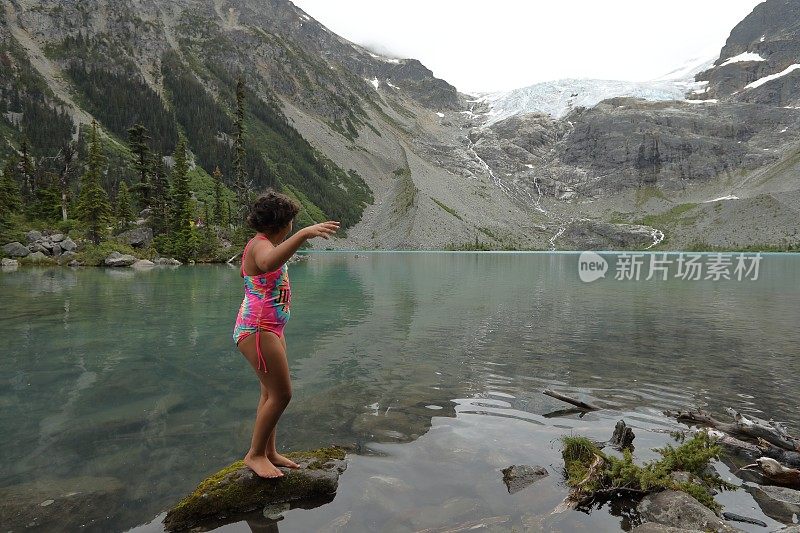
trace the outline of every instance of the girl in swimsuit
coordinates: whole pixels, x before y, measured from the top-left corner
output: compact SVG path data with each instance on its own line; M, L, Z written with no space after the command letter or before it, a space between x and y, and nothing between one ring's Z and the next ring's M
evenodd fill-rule
M339 222L329 221L304 228L287 238L292 229L292 222L300 207L289 197L269 190L257 198L250 210L247 222L257 233L247 244L242 255L241 275L244 279L244 298L237 317L233 337L240 351L254 369L259 380L261 393L250 448L243 461L259 476L268 478L284 476L278 467L298 468L297 464L277 452L275 441L275 428L280 417L291 399L291 384L286 353L286 344L283 331L290 314L291 293L286 262L305 241L317 237L328 238L338 230Z

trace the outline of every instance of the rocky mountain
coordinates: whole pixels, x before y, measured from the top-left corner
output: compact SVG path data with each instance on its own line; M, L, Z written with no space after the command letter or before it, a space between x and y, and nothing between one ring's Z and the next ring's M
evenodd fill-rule
M387 58L343 39L286 0L8 0L0 14L1 135L7 140L4 150L16 149L25 135L42 155L57 149L60 140L73 134L72 126L98 119L113 146L124 153L127 127L140 120L148 126L156 148L168 154L178 130L186 134L197 165L209 173L217 165L230 177L235 79L243 76L247 89L248 172L255 187L276 186L298 197L310 218L340 217L349 230L334 246L373 248L548 248L797 246L800 202L800 71L792 68L800 59L800 0L766 0L734 29L718 60L691 79L697 64L645 85L566 80L495 95L463 95L415 59Z

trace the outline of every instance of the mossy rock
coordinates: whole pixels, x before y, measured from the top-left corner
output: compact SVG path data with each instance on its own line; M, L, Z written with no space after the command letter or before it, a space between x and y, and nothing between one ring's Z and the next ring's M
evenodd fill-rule
M167 531L181 531L195 528L237 515L241 515L276 504L320 499L336 493L339 475L346 469L345 452L343 448L333 446L310 451L292 452L284 455L301 465L299 469L280 468L285 476L274 479L260 478L240 460L210 476L200 483L195 490L171 509L163 520Z

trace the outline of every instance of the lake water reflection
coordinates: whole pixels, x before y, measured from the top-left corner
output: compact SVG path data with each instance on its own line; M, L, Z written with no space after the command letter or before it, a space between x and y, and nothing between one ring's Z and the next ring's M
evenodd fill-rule
M758 281L615 281L611 275L590 284L579 281L577 254L385 253L313 253L309 260L290 266L294 308L286 331L295 396L279 426L279 445L291 451L335 443L356 447L334 502L315 509L287 511L276 527L283 531L411 531L448 526L484 524L486 530L618 531L626 523L606 512L550 514L567 492L560 477L559 437L573 432L605 439L621 417L637 428L637 458L648 459L650 447L662 445L673 424L660 413L666 408L703 407L717 412L728 406L781 420L800 431L800 374L795 372L800 335L800 255L764 255ZM24 269L0 274L2 353L0 360L0 432L6 436L0 456L0 485L21 501L64 487L96 492L95 504L79 506L80 523L94 530L159 530L160 514L210 472L241 456L247 447L258 392L254 377L232 344L231 329L242 293L238 270L222 265L146 271L90 269ZM533 488L509 495L498 470L513 463L542 464L552 474ZM547 386L585 398L607 409L586 415L548 416L566 406L540 393ZM746 491L722 494L728 511L765 518ZM223 529L249 532L250 525L239 522Z

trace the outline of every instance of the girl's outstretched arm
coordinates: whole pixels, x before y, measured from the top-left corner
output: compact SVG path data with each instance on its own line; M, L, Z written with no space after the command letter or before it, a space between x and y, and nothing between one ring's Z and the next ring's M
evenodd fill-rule
M254 259L258 268L263 272L271 272L282 266L302 245L306 241L316 237L322 237L327 239L336 232L339 228L340 223L336 221L328 221L303 228L276 246L269 247L265 246L256 247L254 251Z

